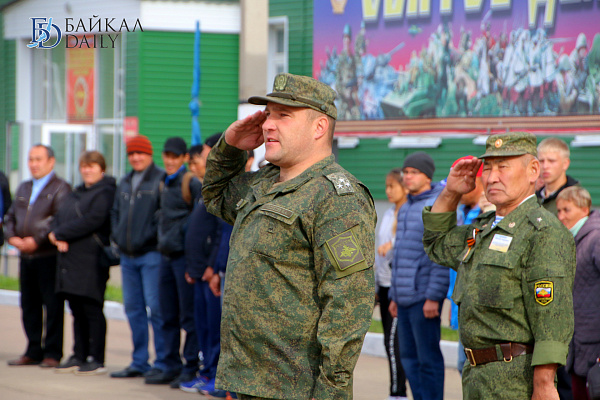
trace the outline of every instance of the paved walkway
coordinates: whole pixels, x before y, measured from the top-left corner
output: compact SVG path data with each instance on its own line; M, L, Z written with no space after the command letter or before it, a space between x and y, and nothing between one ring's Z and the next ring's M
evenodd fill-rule
M163 386L145 385L141 379L111 379L106 375L85 377L68 374L57 374L50 370L35 367L8 367L6 361L14 358L22 353L26 344L20 321L20 310L18 306L0 305L0 400L37 400L42 399L55 400L134 400L138 399L149 400L159 399L172 400L198 398L191 394ZM355 373L354 388L354 400L383 400L387 397L388 379L387 361L383 358L363 355L359 360ZM108 325L106 364L109 372L117 370L128 364L131 348L127 322L110 319ZM446 369L446 400L458 400L462 398L458 374L456 370ZM65 319L65 354L69 355L72 345L71 317Z
M36 367L8 367L6 362L19 356L24 351L26 343L20 320L20 309L17 305L18 301L14 296L8 300L0 296L0 400L146 400L166 399L171 400L200 398L198 396L160 385L145 385L142 379L112 379L106 375L85 377L68 374L57 374L52 371ZM354 376L354 400L382 400L387 399L389 384L389 373L386 359L362 354L359 359ZM126 321L112 318L107 321L108 326L106 356L106 365L109 373L129 365L131 350L130 330ZM446 372L445 385L445 400L462 400L460 377L456 369L448 368ZM72 347L72 319L67 315L65 322L64 354L69 357ZM2 271L12 276L17 276L18 266L16 257L9 257L10 261L6 263L1 259ZM111 268L111 283L120 287L120 268ZM111 312L117 318L123 318L122 312Z

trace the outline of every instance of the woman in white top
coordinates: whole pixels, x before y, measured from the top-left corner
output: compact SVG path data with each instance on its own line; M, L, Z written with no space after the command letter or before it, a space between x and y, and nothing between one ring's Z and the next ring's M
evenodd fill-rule
M389 304L388 294L391 283L391 265L397 222L397 217L399 209L406 200L406 192L402 182L402 172L399 167L390 171L386 177L386 195L393 206L386 211L381 219L376 242L378 247L375 258L375 273L377 288L377 295L379 303L384 333L384 341L390 368L390 395L388 400L401 400L406 399L406 378L401 364L396 331L396 319L391 316L388 310Z

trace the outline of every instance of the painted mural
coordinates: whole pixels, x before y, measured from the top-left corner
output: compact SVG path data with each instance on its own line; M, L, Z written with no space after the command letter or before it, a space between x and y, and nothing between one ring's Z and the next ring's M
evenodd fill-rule
M338 91L337 106L340 120L374 120L411 118L462 117L545 116L600 114L600 1L487 0L314 0L314 19L313 76Z

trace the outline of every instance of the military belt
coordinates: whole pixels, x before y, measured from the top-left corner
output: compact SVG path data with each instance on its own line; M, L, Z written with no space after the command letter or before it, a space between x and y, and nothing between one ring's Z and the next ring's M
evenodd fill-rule
M533 345L517 343L503 343L492 347L481 349L475 349L465 348L465 353L471 366L482 365L491 362L500 361L511 362L513 358L521 355L533 353L534 347ZM500 355L497 350L498 346L500 350Z

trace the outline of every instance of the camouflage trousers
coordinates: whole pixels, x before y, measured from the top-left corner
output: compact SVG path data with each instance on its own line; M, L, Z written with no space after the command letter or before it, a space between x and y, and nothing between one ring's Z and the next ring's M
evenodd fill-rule
M262 397L259 397L247 395L241 394L237 394L239 400L275 400L273 399L266 398Z
M513 358L511 362L498 361L480 365L472 366L466 361L462 376L463 400L479 400L483 399L506 400L530 400L533 392L533 375L534 367L531 365L532 357L531 353Z

